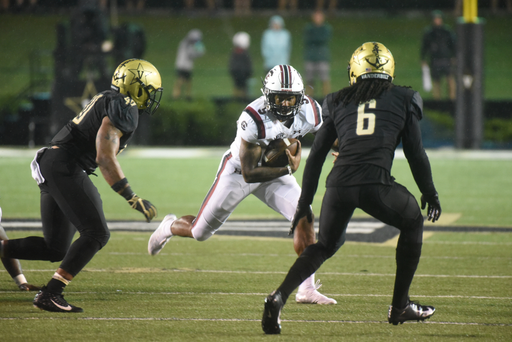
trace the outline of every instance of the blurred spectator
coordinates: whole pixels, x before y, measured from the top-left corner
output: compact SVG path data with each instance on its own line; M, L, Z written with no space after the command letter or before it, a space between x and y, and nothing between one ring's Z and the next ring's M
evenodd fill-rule
M175 66L178 77L174 85L173 94L173 98L180 98L183 92L185 98L190 99L191 95L192 73L194 65L194 59L202 56L205 52L205 47L202 41L202 32L198 29L194 29L189 31L186 37L180 41L178 48Z
M229 62L229 71L234 82L234 92L233 94L235 98L239 98L246 99L248 96L248 81L253 72L252 63L248 50L250 43L250 37L248 33L244 32L237 32L233 38L233 48Z
M264 62L265 74L275 66L281 64L289 64L292 45L290 32L284 28L285 24L283 18L278 15L270 17L269 24L269 28L264 31L261 43L261 49Z
M235 16L246 15L250 15L251 9L251 0L234 0L234 12Z
M107 40L109 32L107 19L105 13L101 8L97 0L80 0L77 8L73 11L70 23L71 37L71 75L78 76L84 68L91 78L95 69L99 74L99 78L104 79L111 77L106 60L105 51L101 50L103 45Z
M314 90L315 80L317 77L322 83L322 95L325 96L331 92L330 75L330 53L329 44L332 34L332 28L329 24L325 23L325 16L322 11L318 10L312 14L312 23L308 23L304 31L304 51L305 69L306 91L307 95L313 96L315 92Z
M114 31L114 44L113 55L116 66L128 59L133 58L142 59L146 48L146 38L145 33L142 27L133 23L124 23Z
M211 12L215 10L217 6L216 1L217 0L205 0L206 5L209 11ZM185 5L185 8L188 10L193 10L195 6L195 0L186 0L184 1Z
M283 12L290 11L291 13L295 13L297 12L298 4L298 0L278 0L278 11Z
M126 9L129 11L140 11L144 10L146 0L127 0L126 3Z
M499 3L502 1L498 0L491 0L491 10L494 15L498 14L499 10L498 11ZM504 2L506 9L506 10L509 14L512 13L512 0L505 0L501 2Z
M454 69L456 61L456 40L454 32L448 26L443 23L443 13L438 10L432 11L432 25L426 28L423 36L420 54L423 67L429 65L433 85L432 92L434 99L441 99L441 93L440 86L442 77L446 77L448 88L448 94L450 99L454 100L456 95L456 87L454 75Z
M327 7L328 13L331 13L331 11L335 11L337 6L337 0L328 0L327 3L328 3ZM323 10L324 8L325 0L316 0L316 10Z

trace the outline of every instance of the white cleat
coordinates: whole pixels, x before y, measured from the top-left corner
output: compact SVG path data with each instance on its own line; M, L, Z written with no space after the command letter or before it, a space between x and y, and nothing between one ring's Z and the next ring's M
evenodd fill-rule
M153 233L150 238L148 242L148 253L151 255L155 255L159 253L165 245L172 237L172 233L170 233L170 227L177 218L174 214L167 214L164 218L157 229Z
M332 305L337 304L337 301L322 294L317 291L321 286L319 279L313 288L301 289L300 288L296 295L296 303L311 304Z

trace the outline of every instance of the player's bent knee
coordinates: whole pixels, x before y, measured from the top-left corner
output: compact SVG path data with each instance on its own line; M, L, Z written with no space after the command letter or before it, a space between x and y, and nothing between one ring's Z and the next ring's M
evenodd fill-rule
M67 252L68 251L54 250L49 250L48 256L48 260L51 262L59 262L63 260Z

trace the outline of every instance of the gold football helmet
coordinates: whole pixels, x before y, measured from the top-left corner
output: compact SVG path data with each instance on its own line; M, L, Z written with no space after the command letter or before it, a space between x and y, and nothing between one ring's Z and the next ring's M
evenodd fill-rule
M161 77L156 67L146 60L138 59L128 59L119 65L113 74L111 88L114 90L131 98L142 112L150 115L154 113L159 107L163 89L161 86Z
M384 79L392 81L394 77L395 63L392 53L383 44L376 42L366 42L353 53L348 65L348 70L349 84L352 85L362 79L367 79L371 78L378 79Z

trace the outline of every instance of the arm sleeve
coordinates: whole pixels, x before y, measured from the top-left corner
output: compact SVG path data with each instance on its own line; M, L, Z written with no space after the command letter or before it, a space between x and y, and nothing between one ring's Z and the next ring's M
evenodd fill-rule
M430 163L422 144L421 132L420 130L419 121L422 117L422 104L417 102L417 101L422 99L416 91L409 106L409 113L403 133L402 138L404 153L407 159L415 181L421 193L427 195L433 195L437 193L433 181Z
M309 102L309 103L306 107L306 117L307 121L314 127L308 132L313 134L315 133L321 128L323 121L323 109L318 103L318 102L311 97L310 96L306 96L306 97Z
M331 117L324 117L322 126L315 136L314 142L307 160L303 176L301 195L299 201L299 205L310 205L313 201L314 196L317 190L319 180L326 157L330 150L332 145L337 138L337 134Z

